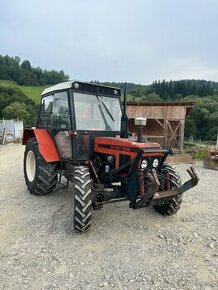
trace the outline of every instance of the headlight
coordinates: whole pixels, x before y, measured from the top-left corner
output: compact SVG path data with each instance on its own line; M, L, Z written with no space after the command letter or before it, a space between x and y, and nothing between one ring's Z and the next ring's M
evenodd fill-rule
M74 84L74 88L77 89L79 88L79 83L75 82Z
M114 162L114 156L110 155L107 157L107 159L108 163L113 164Z
M159 164L159 160L158 159L154 159L153 163L153 167L156 168L157 168Z
M148 161L144 159L143 161L142 159L141 165L141 169L143 169L147 168L148 164Z

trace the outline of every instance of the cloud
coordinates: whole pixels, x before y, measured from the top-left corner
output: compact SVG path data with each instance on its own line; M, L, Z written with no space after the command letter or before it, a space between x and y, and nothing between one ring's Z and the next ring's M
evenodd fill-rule
M81 0L45 1L5 0L1 3L0 18L0 33L1 39L0 54L18 55L23 59L28 59L35 66L39 66L46 69L62 69L73 78L84 80L90 80L97 79L101 81L131 81L139 83L149 83L157 79L204 78L218 81L217 69L218 65L218 57L216 31L218 24L218 2L214 0L176 0L137 0L133 1L115 0L108 1L104 0L95 0L89 1Z

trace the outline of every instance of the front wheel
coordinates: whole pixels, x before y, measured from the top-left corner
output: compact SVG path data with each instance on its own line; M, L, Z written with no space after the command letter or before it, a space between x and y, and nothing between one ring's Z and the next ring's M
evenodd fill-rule
M57 172L58 165L56 162L50 163L46 162L40 153L39 150L36 138L30 138L26 144L26 148L24 154L24 175L27 187L29 191L33 194L40 195L44 195L48 194L53 191L56 186L57 182L57 176L58 170Z
M156 201L154 205L154 209L159 213L164 216L168 215L169 216L175 214L180 208L180 206L182 202L182 194L169 198L166 197ZM161 182L162 190L167 190L166 185L169 184L170 188L171 189L175 189L180 187L181 185L181 180L174 168L169 165L165 164L162 168L161 177Z
M76 166L74 169L74 175L73 179L74 183L74 228L80 232L85 232L89 230L91 226L92 210L92 201L91 182L89 170L89 168L84 166Z

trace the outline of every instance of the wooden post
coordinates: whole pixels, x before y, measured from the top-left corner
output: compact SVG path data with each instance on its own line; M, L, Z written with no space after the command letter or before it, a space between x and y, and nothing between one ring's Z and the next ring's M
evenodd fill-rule
M167 137L168 133L168 126L167 121L168 120L164 119L164 128L163 132L164 136L164 142L163 140L164 147L168 147L168 143L167 145L168 139L168 135Z
M185 124L185 120L181 120L180 123L180 135L179 146L180 150L182 150L184 145L184 132Z
M171 125L169 121L168 120L169 127L172 135L170 140L169 143L170 144L173 139L174 139L176 146L178 146L179 148L180 140L177 140L177 135L179 139L180 136L180 133L177 133L178 129L182 126L179 125L181 125L181 121L177 121L178 123L177 128L176 126L175 130L173 130Z
M161 146L165 147L165 140L164 137L165 139L164 132L164 126L165 120L163 120L164 122L163 124L159 119L155 119L160 126L162 127L163 131L163 135L160 137L163 137L163 140Z

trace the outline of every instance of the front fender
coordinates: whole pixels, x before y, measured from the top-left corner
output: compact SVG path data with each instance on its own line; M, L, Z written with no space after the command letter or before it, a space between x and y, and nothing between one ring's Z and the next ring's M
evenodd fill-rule
M40 153L46 161L47 162L55 162L60 161L60 159L57 148L56 147L54 142L48 132L47 129L40 129L26 128L28 129L24 129L24 131L22 143L25 146L29 138L31 138L35 137L37 140L38 145L39 147L39 151Z

